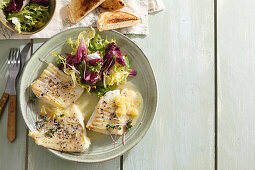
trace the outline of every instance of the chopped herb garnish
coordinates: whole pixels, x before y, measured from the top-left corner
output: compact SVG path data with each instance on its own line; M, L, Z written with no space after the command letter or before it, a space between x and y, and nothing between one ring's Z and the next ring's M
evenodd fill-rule
M34 95L30 96L29 101L31 103L35 103L36 99L36 97L37 96Z
M37 126L41 123L38 121L36 121L35 124Z
M65 114L61 114L60 117L64 117Z
M133 127L132 122L132 120L128 120L127 125L126 123L126 127L128 131Z
M52 135L51 131L47 131L46 133L45 131L45 135L51 137L52 137Z
M58 120L56 119L54 119L54 123L58 123Z
M119 125L116 125L112 124L114 125L107 124L106 127L107 130L114 129L112 130L116 129L121 130L121 126L120 128Z
M52 137L55 132L57 132L58 129L55 127L53 127L53 128L46 132L45 133L46 136Z
M49 122L49 119L45 116L40 114L39 117L41 117L39 118L43 120L43 122Z
M56 129L55 127L51 129L52 132L56 132L57 131L57 127Z

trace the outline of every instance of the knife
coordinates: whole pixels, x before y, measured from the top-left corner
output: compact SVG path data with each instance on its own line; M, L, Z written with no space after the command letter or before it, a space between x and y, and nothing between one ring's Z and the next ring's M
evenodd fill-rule
M25 46L22 50L20 56L21 54L21 65L19 74L21 74L26 61L27 56L30 48L31 47L31 43L29 41L29 43L25 45Z
M23 68L25 64L27 55L31 46L31 43L27 43L29 44L26 44L24 48L22 50L20 54L21 62L21 64L19 72L18 77L20 76ZM7 89L6 87L6 89L2 96L0 100L0 119L2 114L2 113L9 97L10 92L8 87Z

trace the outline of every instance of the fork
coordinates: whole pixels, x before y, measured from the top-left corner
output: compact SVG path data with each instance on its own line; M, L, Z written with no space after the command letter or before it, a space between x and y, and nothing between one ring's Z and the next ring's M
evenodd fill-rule
M20 63L21 65L20 58L20 50L17 48L11 48L10 51L8 59L8 63L9 79L8 79L5 92L9 94L9 98L8 115L7 133L7 137L10 142L12 142L16 137L16 78L19 72L20 68Z

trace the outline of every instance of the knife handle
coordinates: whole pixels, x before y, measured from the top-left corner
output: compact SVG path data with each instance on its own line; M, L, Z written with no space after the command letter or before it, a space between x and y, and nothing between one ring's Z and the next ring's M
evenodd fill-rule
M16 137L16 95L9 95L9 99L8 116L7 133L7 137L10 142L13 142Z
M7 102L9 95L10 94L4 93L3 94L0 101L0 118L2 114L2 113L4 110L4 108Z

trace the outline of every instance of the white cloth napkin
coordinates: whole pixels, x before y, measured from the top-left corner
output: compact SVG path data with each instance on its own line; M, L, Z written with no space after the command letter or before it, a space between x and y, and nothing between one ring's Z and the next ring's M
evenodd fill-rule
M58 33L67 29L78 27L96 26L96 22L99 15L102 11L99 7L90 13L79 22L76 24L71 24L67 17L67 5L70 0L57 0L57 4L55 13L50 23L40 32L33 35L20 35L13 32L4 27L1 23L0 26L0 39L22 39L45 38L49 38ZM148 18L148 13L160 11L164 9L164 6L162 0L125 0L126 6L122 11L128 12L133 14L140 18L141 22L136 26L128 28L118 29L121 33L126 34L141 34L146 35L149 33Z

